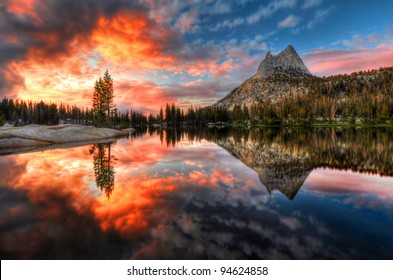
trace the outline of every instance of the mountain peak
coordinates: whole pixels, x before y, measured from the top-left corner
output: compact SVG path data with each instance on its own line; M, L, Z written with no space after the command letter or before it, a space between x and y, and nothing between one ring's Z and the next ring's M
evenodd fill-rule
M276 103L279 95L284 96L292 94L297 94L306 90L302 84L294 85L289 82L287 78L305 78L312 77L312 75L303 62L292 45L288 45L283 51L276 55L272 55L270 50L262 61L255 75L245 81L239 86L230 92L215 104L212 106L222 106L231 109L237 104L246 105L249 109L253 105L269 100Z
M289 44L284 51L289 51L297 53L296 52L294 48L291 44Z
M311 77L312 75L303 62L292 45L288 45L285 50L284 50L277 55L271 55L270 52L267 53L264 59L259 66L255 78L259 78L282 77Z

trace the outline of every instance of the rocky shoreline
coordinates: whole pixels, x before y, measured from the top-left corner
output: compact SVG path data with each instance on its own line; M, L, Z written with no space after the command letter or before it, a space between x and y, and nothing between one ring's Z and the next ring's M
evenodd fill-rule
M8 127L6 126L0 127L0 154L7 154L13 151L24 150L28 150L36 148L55 145L56 146L63 146L72 143L76 144L81 143L91 143L95 141L109 140L128 135L131 131L122 131L106 128L97 128L92 126L72 125L60 125L56 126L34 126L12 127Z

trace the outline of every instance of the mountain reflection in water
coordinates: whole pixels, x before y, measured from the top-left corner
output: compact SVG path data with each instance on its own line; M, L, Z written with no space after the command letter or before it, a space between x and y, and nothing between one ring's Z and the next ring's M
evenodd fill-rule
M245 129L163 130L140 131L116 142L22 154L17 154L0 157L0 253L3 258L28 259L230 259L393 259L393 237L390 232L393 227L393 132L388 129L334 129L328 128L308 130L293 128L249 130Z

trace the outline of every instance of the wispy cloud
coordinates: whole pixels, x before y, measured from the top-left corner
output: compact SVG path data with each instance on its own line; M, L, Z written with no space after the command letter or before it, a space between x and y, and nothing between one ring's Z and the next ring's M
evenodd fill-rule
M266 6L262 6L254 13L248 17L247 18L247 23L252 24L257 22L261 20L262 18L271 16L272 14L281 9L286 8L291 8L295 6L297 2L297 0L278 0L271 2Z
M328 75L348 73L364 70L377 69L381 67L391 67L393 64L393 46L384 46L382 45L375 48L348 50L315 50L303 56L305 63L312 73L320 76L324 75L328 76Z
M252 25L260 21L261 19L269 17L279 10L286 8L291 8L295 6L298 0L277 0L272 2L267 5L263 5L258 8L257 11L253 13L247 17L243 18L244 17L238 17L230 19L226 19L223 21L218 23L214 26L209 29L212 31L219 31L223 29L232 29L238 26L246 24Z
M213 1L213 5L207 9L210 14L216 15L214 14L223 14L227 13L232 12L233 7L232 7L230 2L220 1Z
M330 14L334 8L334 6L332 6L326 9L321 9L317 10L315 16L308 22L307 27L308 29L312 29L313 28L318 24L322 22L326 17L330 15Z
M245 19L238 17L232 20L228 19L218 23L214 26L210 28L210 31L219 31L223 29L231 29L241 25L245 24Z
M301 7L302 9L306 9L318 6L322 3L322 0L304 0L303 5Z
M278 27L281 28L288 28L295 27L300 22L300 18L293 15L290 15L283 20L278 23Z
M332 43L333 46L343 46L353 48L353 47L358 48L366 47L367 46L378 43L383 37L383 35L379 34L368 34L364 35L356 34L357 35L353 35L351 39L343 39Z
M182 33L193 31L195 31L200 28L197 24L199 14L197 9L193 9L181 14L181 15L178 19L175 26Z

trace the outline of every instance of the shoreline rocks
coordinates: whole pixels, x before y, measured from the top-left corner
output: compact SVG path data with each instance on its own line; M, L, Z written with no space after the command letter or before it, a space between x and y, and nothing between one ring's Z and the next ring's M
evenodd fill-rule
M97 128L92 126L72 125L60 125L56 126L35 126L13 127L0 127L0 155L2 150L7 150L28 147L39 147L57 144L62 144L80 142L91 142L96 140L111 139L129 135L130 131L122 131L106 128Z

